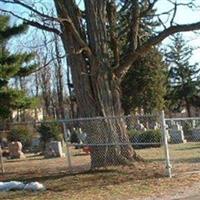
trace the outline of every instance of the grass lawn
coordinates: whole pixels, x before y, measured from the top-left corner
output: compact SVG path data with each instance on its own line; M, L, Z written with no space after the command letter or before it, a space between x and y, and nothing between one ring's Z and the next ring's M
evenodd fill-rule
M18 180L25 181L38 181L44 184L47 189L46 191L39 193L33 193L20 191L16 192L0 192L0 199L28 199L32 200L34 199L41 200L45 199L52 200L63 200L61 199L74 200L76 199L85 200L95 199L100 200L113 200L117 199L122 200L135 199L140 197L143 199L148 196L159 196L177 190L178 187L186 187L194 184L194 182L199 181L200 175L197 174L188 176L177 176L171 179L163 177L164 171L163 152L163 148L152 148L146 149L137 150L138 153L145 158L147 162L141 163L135 163L131 166L110 167L106 169L101 169L95 172L89 171L89 156L72 156L73 174L69 173L67 158L48 159L44 159L40 156L33 156L29 155L25 160L10 160L5 162L5 166L6 172L4 176L0 176L0 181ZM175 167L179 166L178 172L185 171L197 164L200 166L196 160L200 150L200 143L189 143L185 144L170 145L171 153L174 159Z

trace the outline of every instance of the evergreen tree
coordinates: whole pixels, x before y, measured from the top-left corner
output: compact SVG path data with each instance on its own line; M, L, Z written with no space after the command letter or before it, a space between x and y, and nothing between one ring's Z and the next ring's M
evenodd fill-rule
M23 24L17 26L9 27L9 17L0 15L0 20L0 118L3 119L10 117L12 109L21 109L30 107L33 102L32 98L30 98L25 95L25 91L19 90L9 87L9 81L13 78L20 77L24 77L30 74L37 66L33 61L34 55L33 53L21 53L19 54L10 52L7 47L7 43L9 39L23 33L27 30L27 26Z
M162 60L163 56L159 51L157 47L153 47L149 52L144 58L134 62L132 67L125 76L121 84L122 90L122 105L124 109L126 114L133 112L137 109L139 110L143 109L145 113L147 112L149 113L161 110L164 106L164 97L166 89L164 84L166 83L166 68ZM130 19L133 14L130 10L134 5L134 2L130 0L126 0L124 5L125 5L121 11L119 18L123 25L118 28L122 29L121 40L123 52L127 52L131 50L126 48L131 46L129 45L131 41L131 32L132 31L128 32L128 37L126 37L127 32L126 30ZM159 25L158 21L154 19L155 9L151 9L153 10L149 10L149 15L142 18L140 27L138 27L140 33L137 39L139 44L145 42L153 32L155 27ZM146 5L140 4L142 10L145 10ZM127 40L124 39L127 38Z
M191 116L191 105L196 106L195 103L198 98L199 100L199 83L200 85L199 76L200 67L196 64L190 64L193 49L189 46L188 46L186 41L184 40L182 35L180 33L175 35L172 39L172 43L169 47L169 51L166 55L168 64L170 65L169 74L169 81L168 90L167 94L168 106L171 111L179 111L183 108L186 108L188 116Z
M152 48L151 52L141 60L135 63L136 67L132 68L127 74L124 78L121 85L122 87L122 104L124 109L127 114L138 109L140 110L143 109L145 113L150 113L162 110L164 106L164 97L166 93L166 89L165 85L166 81L166 66L162 60L162 56L160 52L156 48Z

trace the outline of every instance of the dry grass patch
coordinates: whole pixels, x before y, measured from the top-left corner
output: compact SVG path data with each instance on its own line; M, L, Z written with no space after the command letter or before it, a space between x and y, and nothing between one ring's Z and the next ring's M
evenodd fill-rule
M74 174L70 175L67 162L67 158L49 159L43 159L43 157L36 157L30 156L26 159L21 161L15 160L9 161L5 163L6 173L4 176L0 176L0 181L16 180L27 181L38 181L44 184L47 189L46 191L40 193L16 192L0 193L0 199L28 199L32 200L34 199L41 200L45 199L52 200L60 200L64 199L71 200L88 200L92 199L99 200L112 200L116 199L121 200L135 199L139 198L143 199L148 196L161 196L167 193L173 192L180 188L184 188L192 185L196 182L199 181L200 175L193 175L186 177L174 177L172 180L164 177L163 148L153 148L151 149L141 149L136 151L148 161L144 163L135 163L131 166L110 167L105 169L101 169L97 171L89 171L89 166L90 160L89 156L74 156L72 160ZM183 158L189 158L193 156L197 156L199 151L197 144L187 144L187 146L181 145L173 145L169 148L173 148L173 155L180 159ZM182 157L179 151L183 152ZM189 162L189 164L195 164ZM183 166L183 171L185 170Z

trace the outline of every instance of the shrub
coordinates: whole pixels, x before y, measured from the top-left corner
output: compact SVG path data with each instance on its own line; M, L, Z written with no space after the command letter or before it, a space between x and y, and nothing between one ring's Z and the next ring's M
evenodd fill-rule
M161 136L162 138L161 131L159 130L146 130L148 131L144 131L141 135L141 142L146 143L144 142L149 143L160 143L161 141Z
M30 147L31 145L32 140L34 135L34 131L30 128L26 126L21 125L16 127L15 127L11 129L7 136L7 138L9 142L16 141L20 141L22 144L24 149L26 149Z
M190 123L184 123L182 127L183 127L183 129L184 135L186 140L191 141L192 139L192 128L193 130L192 122Z
M71 131L70 142L73 143L80 143L80 138L79 140L78 133L74 130Z
M42 141L44 145L49 142L53 140L60 141L62 140L62 132L61 128L58 123L54 122L52 123L41 123L40 127L38 127L38 131L41 137L41 143Z
M139 131L134 129L130 129L128 132L129 138L132 143L136 143L140 142L140 137L143 131Z
M154 143L160 143L161 141L162 135L160 130L150 130L152 129L145 131L138 131L133 129L129 131L129 137L131 142L134 143L134 147L142 148L143 147L150 147L159 146L161 145L153 144ZM152 144L137 145L137 143L150 143Z

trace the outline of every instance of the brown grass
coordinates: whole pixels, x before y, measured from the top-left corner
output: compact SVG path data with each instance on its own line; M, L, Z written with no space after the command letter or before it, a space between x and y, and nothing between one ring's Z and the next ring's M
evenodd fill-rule
M28 199L32 200L34 199L41 200L45 199L52 200L60 200L64 199L71 200L88 200L92 199L99 200L111 200L117 199L122 200L135 199L141 197L142 200L147 196L160 196L173 191L180 187L184 187L192 185L194 182L199 180L200 176L198 175L194 175L188 176L186 180L183 176L170 179L163 176L164 172L163 153L163 148L153 148L149 149L145 149L137 150L140 155L146 158L147 162L143 163L136 163L132 166L128 166L110 167L106 169L101 169L94 172L89 170L89 155L74 156L81 152L73 151L72 163L73 165L73 174L69 173L67 158L48 159L44 159L40 156L35 157L31 155L24 160L12 160L5 162L5 166L6 172L4 176L0 176L0 181L19 180L27 182L32 181L38 181L44 184L47 190L40 193L16 192L0 193L0 199ZM185 171L188 165L198 164L191 161L191 158L196 158L199 152L197 144L188 144L186 145L172 145L171 147L174 158L176 157L176 162L180 161L178 165L182 166L183 171ZM188 162L183 163L184 159Z

